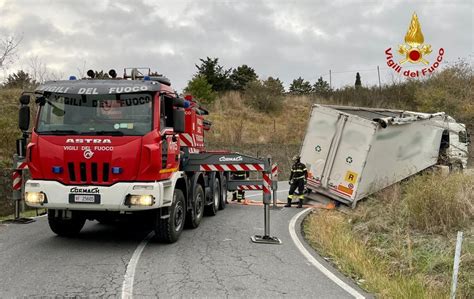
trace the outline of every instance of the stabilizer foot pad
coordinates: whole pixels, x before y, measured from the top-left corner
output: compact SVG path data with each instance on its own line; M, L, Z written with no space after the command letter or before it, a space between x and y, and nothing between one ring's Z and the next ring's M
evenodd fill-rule
M21 224L26 224L31 223L37 221L31 218L19 218L17 219L9 219L2 222L4 223Z
M276 237L268 236L255 235L251 237L251 241L255 243L265 244L269 244L280 245L282 244L281 240Z

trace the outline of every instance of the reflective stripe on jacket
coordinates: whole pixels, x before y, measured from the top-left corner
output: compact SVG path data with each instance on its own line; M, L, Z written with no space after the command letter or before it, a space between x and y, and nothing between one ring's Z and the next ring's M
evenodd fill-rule
M300 162L294 163L291 169L290 180L296 180L303 179L307 177L307 170L306 165Z

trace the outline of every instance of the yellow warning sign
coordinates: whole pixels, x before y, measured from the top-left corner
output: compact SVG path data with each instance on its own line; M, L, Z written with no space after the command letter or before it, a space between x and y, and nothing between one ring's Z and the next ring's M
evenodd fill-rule
M356 184L358 175L357 173L351 171L347 171L347 172L345 176L345 181L353 184Z

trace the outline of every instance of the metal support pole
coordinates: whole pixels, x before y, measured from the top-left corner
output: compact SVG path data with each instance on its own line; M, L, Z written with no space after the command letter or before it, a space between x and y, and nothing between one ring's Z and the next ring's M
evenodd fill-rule
M21 193L21 189L19 190L13 188L12 193L12 200L14 200L14 209L15 207L14 214L14 219L17 220L20 218L20 207ZM13 164L14 174L17 170L17 169L19 161L19 156L16 154L14 154L13 157Z
M455 299L456 290L457 286L457 281L459 268L461 252L463 236L463 232L459 231L458 231L457 235L457 239L455 253L453 269L452 284L451 289L451 293L450 297L451 299Z
M272 189L273 209L277 209L277 199L278 181L278 169L277 164L273 164L272 167Z
M26 139L25 137L22 139L17 139L17 149L18 153L13 155L13 165L12 180L13 178L12 187L12 200L14 200L14 208L15 208L13 220L7 220L6 222L25 224L30 223L36 220L29 218L21 218L21 212L23 203L22 200L22 196L24 189L24 178L23 171L24 167L20 166L24 160Z
M255 235L251 237L252 242L256 243L271 244L281 244L281 241L276 237L270 236L270 211L269 206L271 202L271 187L272 183L271 178L271 169L272 165L271 162L271 158L268 158L269 165L270 171L266 170L263 173L263 194L264 216L264 236L259 235Z
M273 195L272 193L273 203L273 208L276 209L277 207L277 189L273 189Z

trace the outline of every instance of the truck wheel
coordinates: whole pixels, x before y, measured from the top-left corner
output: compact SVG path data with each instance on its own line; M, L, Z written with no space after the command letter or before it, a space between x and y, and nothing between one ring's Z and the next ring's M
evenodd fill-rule
M460 162L456 162L449 164L449 168L450 172L457 173L458 173L462 172L463 168L462 163Z
M192 203L191 202L192 206L191 212L186 215L187 216L186 221L186 227L191 228L197 228L199 225L202 219L204 210L205 201L203 188L200 184L196 184L194 188Z
M111 216L107 215L103 216L97 216L96 219L100 224L105 225L111 225L115 223L117 219Z
M227 180L225 176L222 176L222 183L221 194L220 199L219 210L221 210L225 209L227 202Z
M174 194L173 203L169 211L169 215L166 219L162 219L159 212L158 212L156 216L155 235L158 241L168 243L173 243L177 241L183 229L184 225L186 212L185 203L185 199L182 191L178 189L175 189Z
M219 180L215 178L213 186L213 192L212 196L213 200L211 204L205 207L206 215L212 216L216 215L219 208L221 194Z
M70 237L78 234L83 227L86 220L79 212L73 211L70 219L63 219L63 211L58 211L58 214L56 216L56 210L50 209L48 211L48 222L50 227L53 232L59 236Z

